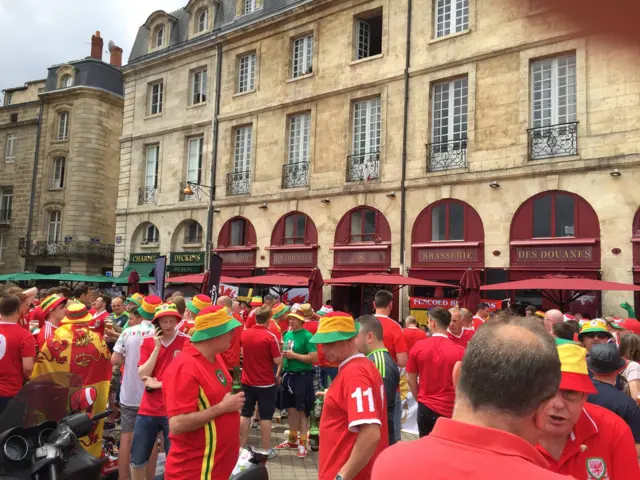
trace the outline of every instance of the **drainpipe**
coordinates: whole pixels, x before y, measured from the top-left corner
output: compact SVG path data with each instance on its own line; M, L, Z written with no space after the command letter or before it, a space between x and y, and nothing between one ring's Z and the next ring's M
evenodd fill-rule
M411 43L412 21L412 0L407 0L407 22L406 45L406 61L404 75L404 102L403 125L402 156L401 179L401 218L400 241L400 274L405 275L406 258L405 238L406 220L406 186L407 154L407 145L409 105L409 71L411 63ZM404 302L401 301L399 311L400 321L404 316Z
M35 200L36 190L37 176L39 153L41 134L41 128L44 104L43 100L40 98L40 106L39 115L37 121L36 142L35 149L30 198L28 213L28 221L27 230L25 238L25 270L27 269L30 255L32 226L33 220L33 213Z
M219 127L218 113L220 109L221 87L222 63L222 44L218 42L217 49L217 59L215 93L215 98L212 133L212 157L210 175L210 193L207 222L205 261L205 270L209 269L211 252L213 247L213 232L214 206L216 182Z

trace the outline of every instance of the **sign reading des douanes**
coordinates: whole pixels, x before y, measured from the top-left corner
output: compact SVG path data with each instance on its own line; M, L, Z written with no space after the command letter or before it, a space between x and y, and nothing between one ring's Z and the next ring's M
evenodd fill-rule
M537 262L550 263L583 262L589 262L593 261L593 246L537 246L533 247L516 247L515 256L514 260L520 263L539 263Z
M129 263L151 263L155 262L155 260L159 255L159 253L133 253L130 255L130 259Z
M314 265L314 253L311 251L307 252L272 252L272 265L276 266L283 265Z

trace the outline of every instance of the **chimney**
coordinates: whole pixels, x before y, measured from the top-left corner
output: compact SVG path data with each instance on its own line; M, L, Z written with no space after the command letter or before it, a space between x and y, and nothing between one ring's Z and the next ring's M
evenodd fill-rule
M122 59L123 49L117 46L114 45L110 47L110 64L115 67L120 68L122 67Z
M95 35L92 36L91 43L91 58L99 60L102 60L103 40L100 36L100 32L96 31Z

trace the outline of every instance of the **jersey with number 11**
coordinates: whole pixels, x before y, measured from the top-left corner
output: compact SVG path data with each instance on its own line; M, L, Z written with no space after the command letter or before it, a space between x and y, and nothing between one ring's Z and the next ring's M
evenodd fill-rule
M350 359L341 366L325 397L320 424L320 435L323 445L319 454L319 480L334 480L342 467L348 460L355 443L360 426L371 424L380 425L380 441L374 454L364 469L353 480L369 480L372 466L380 452L388 446L387 419L384 385L380 374L372 362L360 354Z

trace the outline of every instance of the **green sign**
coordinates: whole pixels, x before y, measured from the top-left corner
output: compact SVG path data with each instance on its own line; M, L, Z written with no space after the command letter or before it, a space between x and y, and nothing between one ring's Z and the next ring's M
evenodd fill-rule
M129 263L151 263L155 262L156 258L161 255L158 253L133 253L130 255L130 259Z
M193 266L189 265L182 265L178 264L176 265L168 265L166 270L172 273L189 274L198 273L202 273L204 265Z
M170 263L175 266L178 264L193 264L204 265L205 252L201 251L202 252L174 252L170 253Z

